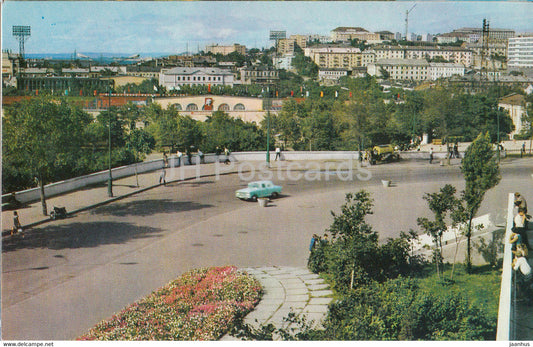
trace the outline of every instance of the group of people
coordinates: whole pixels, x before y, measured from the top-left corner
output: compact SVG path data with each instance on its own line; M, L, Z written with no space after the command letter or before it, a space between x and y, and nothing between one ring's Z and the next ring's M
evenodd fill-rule
M527 233L528 227L528 220L532 217L527 214L527 203L523 196L518 191L514 195L514 204L517 209L517 212L514 218L512 230L510 237L511 249L514 255L512 265L515 271L520 270L526 280L529 281L532 276L530 264L528 262L528 254L530 247Z
M453 146L449 145L448 146L448 157L451 159L456 158L460 158L460 155L457 142L455 142Z

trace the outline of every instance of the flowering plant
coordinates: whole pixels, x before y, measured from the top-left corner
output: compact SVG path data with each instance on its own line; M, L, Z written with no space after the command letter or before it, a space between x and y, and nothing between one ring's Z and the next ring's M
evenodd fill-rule
M246 273L239 271L234 266L194 269L152 293L147 297L127 307L119 313L99 323L87 333L78 338L78 340L216 340L223 336L232 326L238 317L242 317L252 310L260 299L262 291L258 281Z

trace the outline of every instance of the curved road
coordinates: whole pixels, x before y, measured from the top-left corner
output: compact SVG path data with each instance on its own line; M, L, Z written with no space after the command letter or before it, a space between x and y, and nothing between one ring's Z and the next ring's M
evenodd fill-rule
M60 221L33 229L22 238L4 239L2 258L2 338L9 339L70 340L80 335L99 321L106 318L192 268L207 266L234 265L241 267L282 266L306 266L309 239L313 233L322 234L331 223L331 210L338 211L344 200L345 193L365 189L371 192L375 202L374 214L367 218L382 239L397 236L401 230L416 229L416 217L430 216L422 194L436 191L446 183L452 183L462 190L462 177L459 166L443 167L422 162L404 162L371 167L369 176L367 171L359 172L361 177L369 180L354 179L345 181L348 172L342 171L340 179L335 172L308 171L304 179L302 171L291 171L289 179L284 171L275 171L273 180L283 186L283 196L275 200L265 209L254 203L234 199L234 191L247 184L237 174L222 176L220 180L205 179L188 182L168 184ZM527 197L533 197L531 161L515 160L502 164L503 181L486 195L480 214L491 212L496 223L503 221L508 193L519 189ZM381 184L381 179L392 179L393 186L385 189ZM297 176L303 176L298 180L291 180Z

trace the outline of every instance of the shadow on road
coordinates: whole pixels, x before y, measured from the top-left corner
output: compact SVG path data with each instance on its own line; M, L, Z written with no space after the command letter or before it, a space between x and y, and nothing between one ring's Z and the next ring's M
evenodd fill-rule
M5 252L15 251L21 249L27 249L46 248L55 250L98 247L98 246L108 244L119 244L127 242L134 239L153 237L159 237L161 229L136 225L127 223L107 222L92 222L90 223L77 223L58 225L51 225L41 229L31 229L23 233L23 235L18 235L2 240L2 251Z
M146 216L161 213L173 213L183 211L199 210L200 209L213 207L213 205L207 204L203 204L187 201L175 201L168 199L161 199L159 200L148 200L132 201L121 203L116 203L99 207L91 211L91 214L96 215L128 216Z

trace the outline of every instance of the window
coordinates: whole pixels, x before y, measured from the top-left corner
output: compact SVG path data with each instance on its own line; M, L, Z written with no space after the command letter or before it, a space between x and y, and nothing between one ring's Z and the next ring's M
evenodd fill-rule
M218 108L219 111L230 111L230 108L228 104L224 103L225 104L221 104Z
M198 106L196 104L192 103L190 104L188 104L186 108L186 111L196 111L198 110Z
M234 111L243 111L245 110L245 106L241 103L237 104L234 107Z
M181 104L177 103L173 104L172 106L176 108L176 110L181 111L182 109L182 108Z

